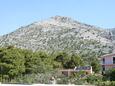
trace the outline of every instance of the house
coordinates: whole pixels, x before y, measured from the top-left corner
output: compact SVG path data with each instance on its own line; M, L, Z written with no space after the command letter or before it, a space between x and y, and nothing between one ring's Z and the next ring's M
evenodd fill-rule
M60 70L62 74L65 74L63 75L69 76L73 73L78 73L79 71L83 71L87 73L85 74L92 74L92 67L90 66L78 66L80 67L76 67L73 69L66 69Z
M108 54L101 56L101 61L102 69L103 73L104 71L112 68L115 68L115 53L110 53L112 54Z

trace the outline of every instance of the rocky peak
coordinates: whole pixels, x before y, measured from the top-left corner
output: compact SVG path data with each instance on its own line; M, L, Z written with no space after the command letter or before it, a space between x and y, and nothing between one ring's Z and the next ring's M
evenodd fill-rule
M66 50L71 52L72 51L76 52L78 51L83 52L85 48L86 50L86 51L90 49L93 51L97 52L101 50L99 49L103 49L101 51L108 53L109 52L112 50L111 46L111 39L110 41L111 34L110 36L107 34L109 33L104 30L100 30L100 28L92 26L87 24L81 23L75 20L68 17L59 16L55 16L50 18L49 19L37 22L35 22L27 26L23 27L20 28L13 32L8 34L1 37L0 38L0 46L12 45L16 45L16 47L28 49L30 49L34 51L39 50L45 50L50 52L55 51Z
M56 21L63 22L69 22L73 20L69 17L59 16L55 16L50 18Z

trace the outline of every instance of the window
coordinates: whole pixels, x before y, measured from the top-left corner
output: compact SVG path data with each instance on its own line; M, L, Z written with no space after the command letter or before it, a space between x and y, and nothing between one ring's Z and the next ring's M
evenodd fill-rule
M115 64L115 57L113 57L113 64Z
M103 58L103 65L105 62L105 58Z
M102 70L105 71L105 66L102 66Z

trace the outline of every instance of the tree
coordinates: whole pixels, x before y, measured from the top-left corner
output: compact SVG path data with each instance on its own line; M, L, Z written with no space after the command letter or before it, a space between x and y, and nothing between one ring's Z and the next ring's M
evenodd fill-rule
M96 84L96 82L102 82L102 76L100 75L96 75L92 74L94 75L90 75L86 77L86 81L91 84Z
M101 69L100 61L96 58L91 58L91 64L92 68L95 73L98 73Z
M67 53L63 52L59 53L58 53L55 58L54 61L59 62L57 63L58 67L60 62L62 66L62 67L67 69L71 68L74 68L76 66L80 66L84 65L83 59L78 55L75 54L69 55Z
M60 64L63 65L59 67L66 68L65 66L66 64L70 59L68 54L64 52L60 52L58 53L57 54L54 59L54 61L59 62L57 63L58 65Z
M25 72L25 64L24 66L25 61L24 56L21 50L21 49L16 48L12 47L13 48L6 48L8 49L4 48L0 53L1 53L0 57L1 55L0 60L0 65L2 70L0 71L2 71L2 75L7 75L11 78L12 78Z
M52 57L53 56L49 56L51 55L47 53L42 51L39 51L35 53L39 56L37 57L41 59L41 61L39 63L38 67L42 69L38 69L45 73L46 72L47 72L53 69L53 65L54 61Z
M68 59L68 60L64 65L65 68L74 68L76 66L80 66L84 65L83 62L83 61L79 55L72 54L69 58L71 59Z
M25 57L26 63L25 61L26 70L26 74L39 73L45 73L45 72L50 70L53 69L53 59L49 57L49 55L47 53L39 51L35 52L29 51L25 51Z
M105 78L111 81L115 81L115 68L107 70L105 74Z

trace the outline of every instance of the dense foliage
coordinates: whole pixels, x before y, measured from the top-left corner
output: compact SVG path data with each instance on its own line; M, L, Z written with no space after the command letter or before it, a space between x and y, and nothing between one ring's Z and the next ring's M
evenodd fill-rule
M108 70L105 72L104 79L106 80L115 81L115 68Z
M97 56L87 58L81 57L83 55L74 54L76 53L69 54L63 51L63 52L48 53L43 51L38 51L34 52L30 50L26 50L13 47L14 46L10 46L8 47L0 48L0 82L5 83L25 83L29 84L34 83L45 83L49 84L52 83L51 77L55 77L56 81L56 83L61 84L70 84L68 83L77 84L102 84L105 82L101 83L100 83L101 81L108 80L107 78L104 78L109 76L110 81L114 81L114 70L107 72L106 76L102 77L104 76L96 74L95 73L99 73L100 69L99 60L95 57ZM91 65L93 69L94 73L95 74L91 75L84 76L85 73L83 72L76 73L68 77L59 73L59 70L62 69L72 69L76 66L82 66L85 65Z
M83 61L79 55L71 54L73 55L68 55L67 53L63 52L56 53L52 54L48 54L48 53L42 51L38 51L34 52L30 50L25 50L13 47L14 46L8 46L10 47L0 48L0 77L3 79L0 81L4 82L4 78L6 80L11 80L21 76L24 76L28 74L41 74L45 73L44 74L57 69L62 69L75 68L73 67L83 65L84 62Z

